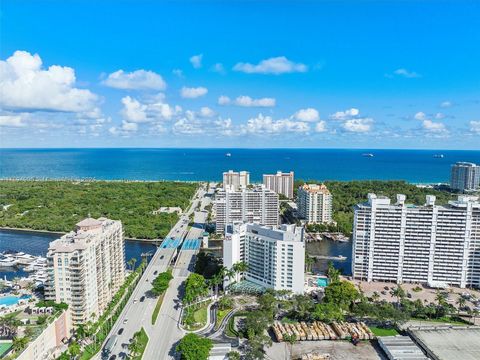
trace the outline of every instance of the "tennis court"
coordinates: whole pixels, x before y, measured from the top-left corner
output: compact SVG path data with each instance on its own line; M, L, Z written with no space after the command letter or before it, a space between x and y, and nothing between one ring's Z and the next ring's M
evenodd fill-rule
M0 357L3 357L9 350L12 346L12 342L10 341L6 342L0 342Z

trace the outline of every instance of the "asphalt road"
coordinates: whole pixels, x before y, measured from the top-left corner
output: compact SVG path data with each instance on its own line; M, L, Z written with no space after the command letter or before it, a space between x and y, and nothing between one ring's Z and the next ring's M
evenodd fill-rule
M173 269L173 278L165 295L162 306L155 325L151 325L151 317L156 304L157 298L150 295L151 283L155 277L155 273L166 271L177 249L162 249L158 248L128 302L106 340L115 335L119 339L107 359L114 355L121 359L125 358L128 352L127 347L134 333L144 327L149 337L149 342L143 357L144 360L155 359L175 359L174 349L176 344L184 335L182 330L178 327L181 311L179 304L183 282L193 269L194 254L198 251L192 250L180 251ZM203 226L208 216L207 212L199 211L194 211L200 203L201 210L210 203L210 198L206 198L204 189L200 188L197 193L188 211L181 216L179 220L169 232L168 237L185 238L198 238L204 233ZM195 224L187 233L189 217L193 211ZM144 302L139 301L145 295ZM99 359L101 354L95 358Z

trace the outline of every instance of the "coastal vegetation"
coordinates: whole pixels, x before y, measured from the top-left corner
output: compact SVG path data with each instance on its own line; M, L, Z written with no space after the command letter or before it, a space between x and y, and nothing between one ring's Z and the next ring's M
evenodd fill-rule
M58 232L66 232L71 231L76 223L88 216L97 218L103 216L108 218L122 221L126 237L145 239L164 238L178 219L177 213L153 213L161 207L177 207L186 208L197 187L195 183L173 182L131 182L109 181L12 181L2 180L0 184L0 227L20 228Z
M353 207L359 203L366 202L368 193L374 193L378 196L386 196L392 199L392 203L396 201L396 194L402 194L406 195L408 203L419 205L425 204L425 195L435 195L437 200L436 204L445 204L450 200L456 198L456 195L448 192L429 188L420 188L413 184L402 181L360 180L362 181L326 181L324 182L333 196L333 218L338 226L327 226L319 224L317 228L311 228L312 231L338 231L351 235L353 223ZM296 189L304 183L322 183L315 180L298 180L294 182Z

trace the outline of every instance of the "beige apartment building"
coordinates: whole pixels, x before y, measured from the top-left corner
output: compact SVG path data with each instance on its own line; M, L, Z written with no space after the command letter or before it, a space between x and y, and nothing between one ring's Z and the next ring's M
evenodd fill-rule
M310 224L321 223L328 223L332 222L332 196L327 187L323 184L320 185L316 184L305 184L298 189L297 198L297 202L298 214L300 218L305 219L306 223Z
M263 183L266 188L271 190L288 198L291 199L293 198L294 181L294 172L292 171L288 173L284 173L278 170L276 174L263 174Z
M75 325L98 318L103 312L124 281L125 275L125 256L123 231L121 222L104 218L95 219L87 218L76 224L75 230L50 243L47 255L49 276L45 289L45 299L69 304L72 315L72 320Z
M244 171L236 172L232 170L223 173L223 188L225 189L229 188L230 189L236 190L240 189L245 188L250 184L250 174L248 171Z

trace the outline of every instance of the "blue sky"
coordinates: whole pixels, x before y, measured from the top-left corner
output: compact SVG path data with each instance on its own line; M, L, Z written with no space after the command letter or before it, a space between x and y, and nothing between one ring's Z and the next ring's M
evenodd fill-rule
M2 147L296 147L480 149L480 27L478 23L480 3L473 1L173 1L21 1L4 0L1 7L0 86L0 135Z

